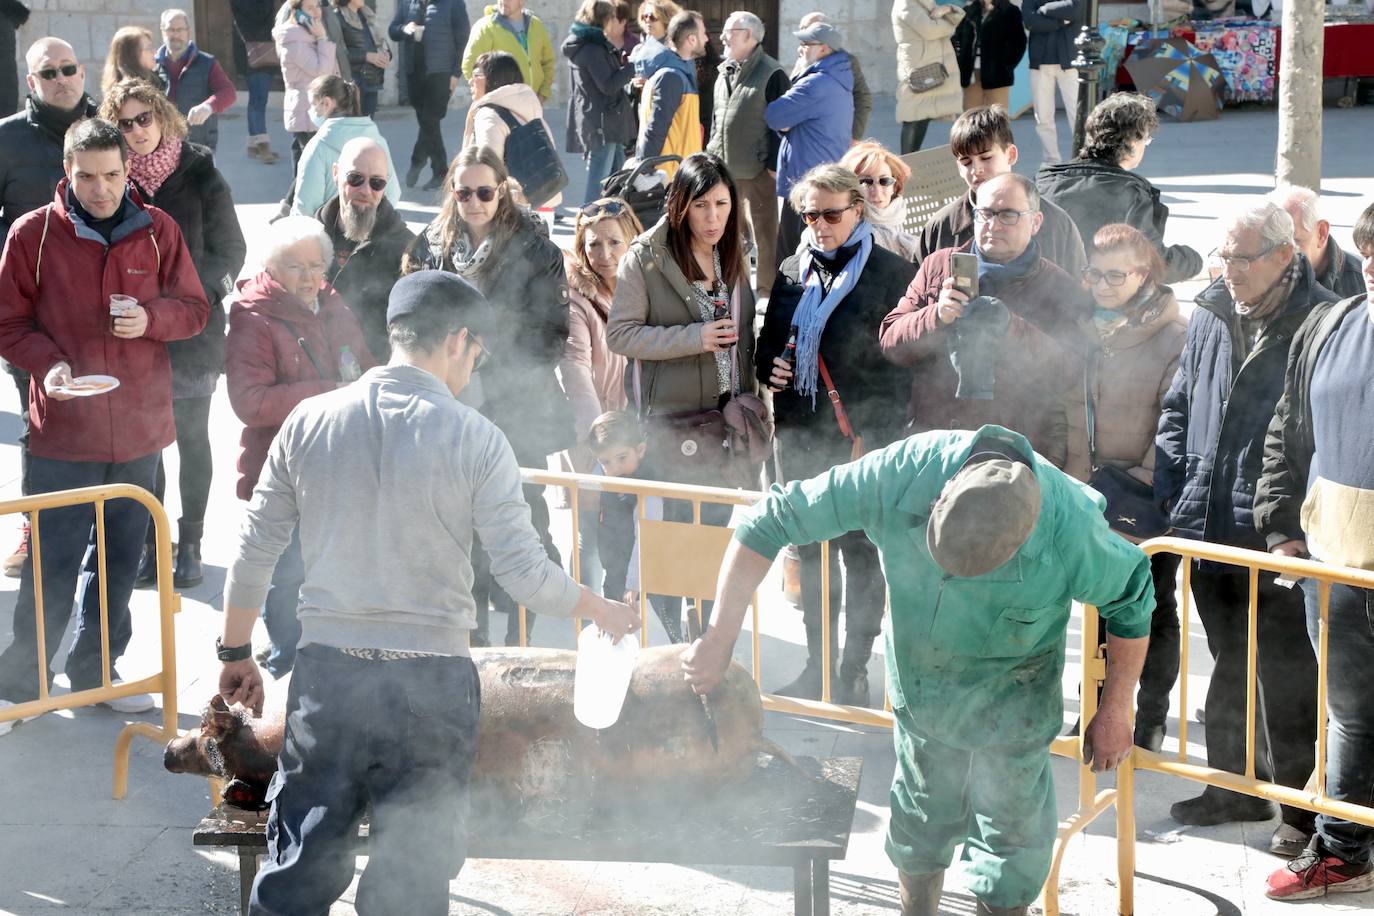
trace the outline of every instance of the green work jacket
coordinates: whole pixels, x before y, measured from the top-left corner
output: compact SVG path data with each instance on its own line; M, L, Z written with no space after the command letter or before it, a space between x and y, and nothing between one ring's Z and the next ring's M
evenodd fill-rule
M1103 515L1103 498L1034 453L1024 437L995 425L976 431L935 431L916 435L809 480L776 487L748 513L734 535L742 544L771 559L785 544L808 544L860 529L878 546L890 594L891 620L886 639L888 689L893 707L903 707L925 732L952 746L975 749L993 744L1048 743L1062 727L1062 682L1067 627L1072 600L1097 606L1111 634L1129 639L1148 636L1154 598L1148 558L1140 549L1110 531ZM1041 487L1042 509L1030 537L1013 558L998 569L974 578L951 578L934 562L927 547L926 528L933 503L980 438L993 438L1031 460Z

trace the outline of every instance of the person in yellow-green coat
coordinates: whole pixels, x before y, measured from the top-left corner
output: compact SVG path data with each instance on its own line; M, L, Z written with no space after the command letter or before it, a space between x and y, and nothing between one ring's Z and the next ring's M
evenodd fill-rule
M780 549L789 544L807 544L861 529L880 550L890 595L891 624L886 637L887 683L893 709L897 766L891 791L887 853L899 870L903 916L934 916L954 849L961 842L979 914L1024 914L1047 878L1058 825L1048 747L1063 725L1062 678L1071 601L1096 605L1109 631L1107 679L1099 711L1084 731L1084 756L1097 771L1115 768L1131 751L1130 706L1146 652L1154 597L1148 557L1108 529L1101 497L1033 452L1024 436L986 425L978 431L935 431L915 435L812 479L776 487L745 515L725 556L710 629L683 654L684 673L699 694L716 686L730 659L748 602Z
M484 7L482 18L476 22L468 39L461 63L464 78L471 82L477 58L484 52L503 51L512 55L519 63L525 83L532 87L542 103L547 102L553 91L555 57L549 33L541 20L525 10L524 0L496 0L495 4Z

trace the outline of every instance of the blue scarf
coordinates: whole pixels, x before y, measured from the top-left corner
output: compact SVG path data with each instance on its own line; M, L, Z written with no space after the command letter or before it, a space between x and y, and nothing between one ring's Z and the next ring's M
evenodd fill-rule
M805 288L801 299L794 313L792 323L798 330L797 350L795 355L793 385L798 394L809 395L814 409L817 386L820 340L829 317L856 285L873 248L872 225L861 219L841 248L859 246L859 250L834 279L828 294L823 294L820 276L812 270L813 260L820 254L810 246L800 259L800 278Z
M1004 289L1013 282L1027 275L1039 262L1040 254L1037 240L1033 236L1024 252L1014 260L1005 264L998 264L986 260L980 249L975 235L973 242L972 252L977 256L979 264L979 292L984 295L992 295Z

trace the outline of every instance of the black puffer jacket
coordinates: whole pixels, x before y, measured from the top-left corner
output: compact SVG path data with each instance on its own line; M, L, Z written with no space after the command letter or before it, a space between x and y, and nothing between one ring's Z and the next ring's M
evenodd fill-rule
M153 195L138 189L145 202L166 212L180 229L210 304L209 317L201 333L188 339L169 342L167 346L174 375L195 376L223 372L226 316L222 301L232 290L246 257L246 244L237 217L229 186L214 164L212 151L205 147L183 141L180 164Z
M569 96L566 143L568 152L582 153L599 149L609 144L622 144L636 137L636 127L631 101L625 89L634 76L634 64L621 64L620 52L612 46L602 30L576 23L561 47L563 56L569 60L571 83Z
M359 245L341 265L336 257L326 277L355 314L372 355L380 362L386 362L390 352L386 316L389 294L400 274L402 258L415 237L390 202L383 196L378 207L375 225L368 240ZM334 196L315 215L325 227L337 251L344 239L338 216L342 198Z
M1264 331L1252 352L1242 355L1233 301L1222 280L1218 280L1197 296L1178 370L1165 397L1156 442L1155 499L1170 507L1171 523L1180 536L1264 551L1265 543L1254 525L1254 498L1261 471L1266 432L1283 390L1291 340L1313 307L1336 299L1334 295L1316 283L1307 259L1300 254L1302 273L1288 302Z
M910 385L910 373L884 359L879 348L879 331L884 316L903 295L916 272L916 265L876 245L855 286L832 313L822 334L820 350L852 426L863 437L866 450L881 448L901 435ZM850 444L839 432L836 416L818 375L816 405L790 388L773 394L775 430L784 475L790 480L813 476L836 464L849 460ZM800 256L794 255L782 263L771 292L767 312L754 352L755 373L762 385L767 386L775 358L783 355L795 313L805 289L800 280ZM839 252L846 264L850 252Z
M504 432L521 466L543 467L547 455L572 447L576 438L571 407L555 373L564 352L570 325L569 297L562 252L549 238L543 221L526 211L521 211L521 227L503 246L495 247L482 273L471 280L487 298L500 319L499 330L483 340L492 357L480 372L481 410ZM438 228L433 224L410 245L409 253L413 269L454 270L451 258L441 248Z
M993 8L985 17L982 0L973 0L965 6L965 16L956 29L952 39L960 72L961 86L967 88L972 82L975 60L979 58L980 86L984 89L995 89L1011 86L1014 81L1014 70L1026 51L1027 41L1020 9L1006 0L995 0Z
M7 235L10 226L23 214L44 206L52 201L57 184L64 177L62 147L65 130L75 118L58 121L51 109L40 106L29 96L23 109L0 121L0 234ZM97 107L88 94L84 99L83 117L96 117Z
M1166 263L1166 283L1182 282L1198 274L1202 267L1202 256L1186 245L1165 245L1164 238L1169 209L1160 200L1160 191L1144 177L1104 161L1080 158L1075 160L1041 167L1036 178L1037 188L1042 195L1066 211L1078 227L1088 255L1092 254L1092 240L1099 229L1111 223L1125 223L1141 231L1156 246Z

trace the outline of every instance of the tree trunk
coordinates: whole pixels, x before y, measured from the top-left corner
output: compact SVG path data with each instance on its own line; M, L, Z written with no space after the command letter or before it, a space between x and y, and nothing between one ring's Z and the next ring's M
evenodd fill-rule
M1281 61L1278 78L1280 119L1276 166L1276 183L1303 186L1316 191L1320 190L1322 138L1322 63L1324 43L1324 0L1286 0L1283 10Z

